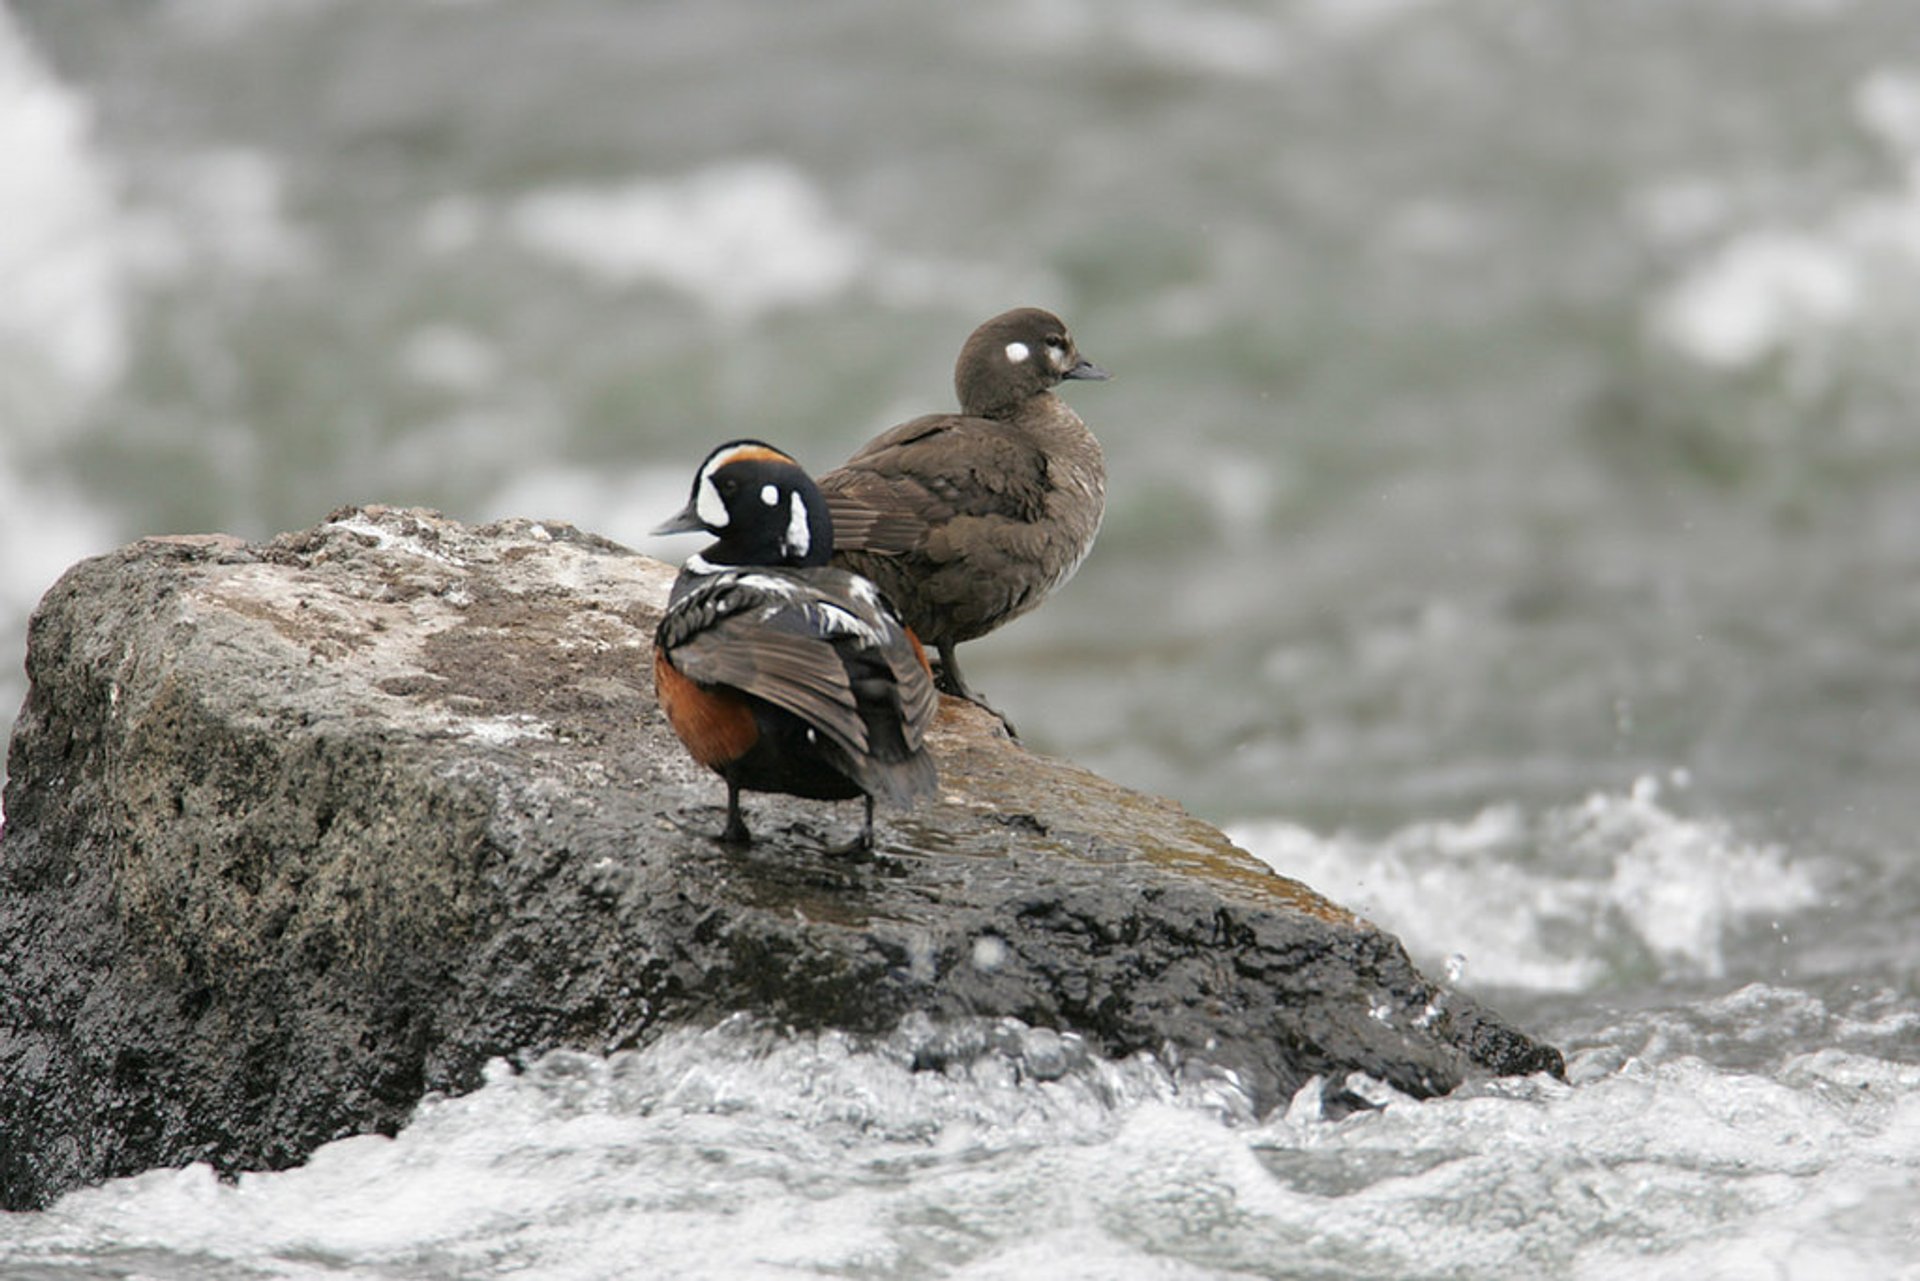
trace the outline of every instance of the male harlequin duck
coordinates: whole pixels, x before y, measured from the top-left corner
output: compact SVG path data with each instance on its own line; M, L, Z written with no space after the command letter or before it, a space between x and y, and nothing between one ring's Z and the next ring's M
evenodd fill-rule
M658 701L693 758L721 775L728 787L728 819L721 839L738 844L752 840L738 807L742 788L830 800L865 797L865 821L856 849L872 847L874 796L908 807L934 792L937 771L923 743L938 703L925 655L870 581L828 564L833 545L830 517L817 485L791 457L761 442L743 439L720 446L700 466L687 507L653 532L711 532L719 541L689 559L676 581L654 642Z
M1102 519L1105 477L1101 447L1079 417L1050 390L1064 379L1106 379L1108 373L1081 357L1063 321L1045 310L1023 307L989 319L968 337L957 360L954 378L962 413L926 415L895 427L872 440L842 467L819 478L836 530L834 563L872 579L897 606L905 623L940 655L939 688L985 706L964 681L954 656L957 643L980 637L1035 607L1070 578L1090 549Z

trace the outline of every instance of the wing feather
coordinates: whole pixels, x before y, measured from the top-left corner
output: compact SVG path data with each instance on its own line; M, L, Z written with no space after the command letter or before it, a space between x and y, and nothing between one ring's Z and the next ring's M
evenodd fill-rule
M820 478L819 484L832 512L836 549L898 555L926 550L931 529L961 516L1031 521L1042 515L1049 486L1045 454L1006 423L951 415L916 420L882 434L860 450L845 466Z
M718 576L690 591L663 619L657 639L676 669L701 685L725 685L763 699L802 718L855 759L874 752L874 721L898 719L908 750L918 751L938 706L930 676L905 631L882 607L880 594L863 580L839 570L755 570Z
M844 664L833 646L803 634L774 632L739 625L737 615L697 635L670 651L669 658L685 675L703 685L726 685L753 695L794 713L851 752L865 752L868 738Z

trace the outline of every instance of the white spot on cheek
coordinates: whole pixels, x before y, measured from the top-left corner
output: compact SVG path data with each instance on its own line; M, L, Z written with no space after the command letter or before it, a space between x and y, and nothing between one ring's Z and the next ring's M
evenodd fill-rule
M1026 344L1018 341L1014 341L1007 344L1005 350L1006 357L1011 363L1018 364L1027 360L1030 355L1030 350Z
M764 504L770 507L777 505L779 500L779 489L775 484L767 483L760 492L760 496Z
M806 505L801 494L797 491L791 495L791 512L789 525L784 543L784 550L790 557L804 558L810 549L810 532Z

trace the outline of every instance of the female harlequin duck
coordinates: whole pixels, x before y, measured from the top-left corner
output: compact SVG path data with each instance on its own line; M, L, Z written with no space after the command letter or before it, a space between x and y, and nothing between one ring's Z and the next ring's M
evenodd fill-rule
M922 416L870 440L845 466L820 478L836 532L835 563L873 580L896 605L907 625L940 655L939 688L985 706L966 684L955 659L955 645L982 636L1033 608L1071 577L1088 552L1102 520L1105 475L1101 446L1079 417L1049 390L1065 379L1106 379L1108 373L1081 357L1064 323L1048 311L1025 307L993 317L971 333L954 368L961 413Z
M738 807L742 788L828 800L865 797L865 821L856 849L872 848L874 796L908 807L934 792L937 772L923 742L938 702L924 654L870 581L829 565L833 527L818 486L791 457L761 442L741 439L718 447L699 468L688 506L654 532L711 532L719 541L686 561L655 637L655 677L659 702L692 757L721 775L728 787L728 819L720 839L741 844L752 840Z

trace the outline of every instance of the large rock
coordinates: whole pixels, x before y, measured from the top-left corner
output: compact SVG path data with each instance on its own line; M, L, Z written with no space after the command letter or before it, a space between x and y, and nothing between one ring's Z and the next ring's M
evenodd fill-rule
M745 1010L787 1025L883 1032L902 1022L998 1015L1075 1033L1114 1056L1143 1050L1233 1073L1258 1108L1284 1101L1313 1075L1362 1070L1417 1096L1449 1091L1471 1071L1559 1070L1559 1056L1416 973L1397 941L1254 860L1178 808L1021 749L975 708L946 700L933 744L944 784L938 804L908 817L882 812L879 855L863 862L830 851L854 831L858 808L750 796L757 845L742 851L715 843L724 789L685 757L653 701L648 646L673 570L565 526L514 521L472 530L431 513L365 508L255 547L224 537L152 539L75 567L36 612L28 657L31 690L11 744L0 864L0 1203L26 1208L85 1181L199 1159L224 1169L285 1167L334 1136L398 1128L425 1091L473 1088L487 1059L565 1045L603 1051L642 1042L662 1026Z

